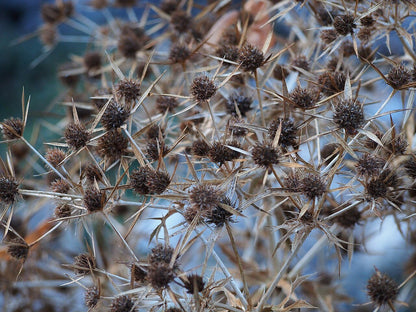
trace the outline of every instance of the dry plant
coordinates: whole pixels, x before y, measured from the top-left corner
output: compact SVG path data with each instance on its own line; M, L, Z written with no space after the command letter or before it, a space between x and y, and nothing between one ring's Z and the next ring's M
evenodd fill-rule
M42 119L36 120L37 131L29 137L25 128L30 115L30 98L22 94L22 118L8 118L1 123L5 152L1 159L0 182L1 224L3 233L0 269L3 311L81 311L137 312L142 311L256 311L398 311L415 303L415 290L410 281L416 272L415 257L403 265L405 276L401 284L376 268L367 285L357 285L358 291L368 292L368 303L349 298L337 284L349 274L340 268L365 248L365 238L371 235L366 226L393 217L398 229L414 251L416 155L414 151L415 119L416 55L414 51L414 1L326 0L250 0L237 4L227 1L164 0L160 3L131 0L93 0L86 2L56 0L41 7L44 24L35 33L44 44L44 52L32 65L44 60L60 42L88 43L85 55L71 55L71 62L60 66L58 77L67 88L59 103L68 113L54 124ZM47 131L56 137L56 142L43 142ZM99 14L106 20L102 25L91 17ZM326 254L324 263L316 263L321 254Z

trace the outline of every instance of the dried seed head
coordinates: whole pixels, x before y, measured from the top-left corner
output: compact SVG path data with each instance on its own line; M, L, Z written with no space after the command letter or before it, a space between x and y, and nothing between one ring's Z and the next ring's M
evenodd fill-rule
M101 211L104 207L106 200L106 196L105 192L98 189L94 187L90 187L86 189L83 200L84 204L90 214L98 211Z
M88 130L81 124L72 122L68 124L64 132L64 136L69 147L70 147L76 150L86 146L90 138L90 134Z
M72 212L70 205L66 204L59 204L55 209L54 213L57 219L58 218L66 218L71 216L71 210Z
M57 193L66 194L68 193L71 187L69 183L62 179L57 179L51 183L51 187L52 191Z
M192 18L186 11L180 10L176 10L171 14L171 18L170 22L174 30L180 34L185 33L192 29Z
M193 81L191 87L191 93L196 100L199 101L204 101L208 100L216 94L217 88L213 80L210 79L206 76L199 76L201 77L196 77Z
M147 179L149 194L161 194L166 190L169 185L171 181L169 174L165 172L161 171L153 171L148 175Z
M14 160L18 161L22 160L26 157L30 150L30 148L24 143L20 141L17 141L10 145L10 147L11 153L14 159Z
M357 207L353 207L353 208L348 210L344 213L340 215L335 218L335 222L345 228L352 228L357 224L358 224L361 219L361 213L358 209Z
M19 193L18 186L18 184L15 178L11 176L1 176L0 179L0 202L2 202L6 204L11 204L15 202Z
M239 50L236 46L228 45L222 45L215 51L215 55L220 58L224 58L226 60L234 62L237 62L239 57ZM231 65L228 62L225 62L222 64L226 66Z
M101 54L98 52L89 52L85 54L84 57L83 62L84 60L84 66L86 67L87 71L88 72L92 70L96 70L100 68L101 66Z
M290 172L286 178L284 180L284 185L286 189L290 192L300 192L302 189L302 178L298 172Z
M126 78L122 80L114 87L114 92L117 102L121 103L125 101L127 105L130 105L140 97L141 93L141 86L140 81L133 79L128 79Z
M309 69L309 62L305 56L304 55L300 55L291 60L291 64L293 68L293 69L297 71L295 67L300 68L306 71L310 70Z
M132 279L136 282L144 283L146 281L147 273L147 272L142 269L139 265L133 264L131 266L131 275Z
M165 137L163 128L156 124L155 124L149 128L146 133L146 136L148 140L153 140L162 139Z
M306 175L302 177L301 184L301 192L305 195L310 199L312 199L320 197L326 192L326 186L325 182L321 176L315 173L307 173Z
M8 245L7 249L7 253L12 257L18 260L26 260L29 250L29 246L24 240L19 237L16 237L12 239L6 244Z
M357 35L358 39L363 43L361 44L368 44L368 43L372 37L375 31L375 29L371 27L366 27L360 29Z
M319 23L323 26L328 26L332 24L333 22L333 17L336 16L336 12L331 12L327 10L327 9L323 7L319 7L316 13L316 17Z
M302 88L298 86L290 93L289 98L298 106L304 109L310 108L314 106L319 98L319 92L320 91L307 88Z
M184 282L184 286L187 291L187 293L192 294L196 293L201 292L203 291L205 286L205 282L203 281L203 277L199 275L195 274L192 274L187 276L187 280L185 281Z
M241 69L244 71L249 72L253 72L264 64L264 57L263 52L254 46L250 44L247 44L241 48L240 51L239 60L241 64Z
M272 146L273 145L269 142L262 142L264 143L257 142L257 144L253 147L252 152L252 157L255 164L262 167L268 168L274 165L279 163L279 159L280 153L278 149Z
M397 155L403 155L406 151L409 144L403 136L404 135L398 135L400 136L396 136L393 138L386 144L388 149L390 150L392 154Z
M57 167L61 164L66 157L66 152L58 148L50 148L52 149L48 149L45 156L46 159L52 166Z
M240 137L244 136L248 133L248 129L244 127L239 126L236 124L243 124L246 122L242 119L240 119L233 117L229 119L228 124L228 129L231 134L236 137Z
M356 134L358 129L362 126L365 120L362 106L360 102L352 99L343 99L337 103L334 108L333 121L341 128L345 130L348 135L352 135Z
M105 129L108 130L121 127L125 122L129 116L130 115L130 111L125 106L118 104L116 101L112 100L111 101L107 107L101 118L101 122Z
M327 165L332 162L332 161L339 153L342 149L342 148L341 144L337 143L330 143L323 146L320 152L321 154L322 159L325 165Z
M187 45L186 45L182 43L173 43L170 49L169 58L169 60L173 63L183 63L191 56L191 52Z
M137 39L137 37L131 34L124 34L119 37L118 44L118 49L123 56L127 58L133 58L133 60L136 56L136 53L143 47L142 43Z
M148 257L148 261L150 265L156 265L160 263L164 264L169 265L172 259L173 253L174 252L173 248L167 245L159 244L158 245L153 248L152 248L151 252Z
M320 34L320 38L324 43L328 45L329 44L336 40L338 36L338 34L335 30L331 29L327 30L322 30Z
M283 147L295 146L297 139L297 128L294 124L293 120L289 118L284 119L280 118L271 122L269 126L268 133L270 140L273 141L279 128L281 123L281 130L279 139L278 144Z
M91 271L96 269L96 261L94 257L88 254L79 254L78 256L74 257L74 264L73 262L74 273L78 275L85 275L90 273Z
M353 43L350 41L344 41L341 46L340 49L342 51L342 55L345 57L348 57L355 54Z
M146 166L147 167L140 167L139 169L133 170L131 174L130 175L130 184L134 191L140 195L144 195L149 194L148 180L148 176L152 173L152 169Z
M163 0L160 4L160 9L164 12L168 14L170 14L175 11L178 7L180 3L179 2L181 1L177 0Z
M387 80L387 84L388 84L395 89L400 89L411 81L411 75L409 71L403 64L399 64L399 65L394 66L389 72L386 78Z
M231 149L224 144L220 142L214 142L210 149L208 155L211 160L211 161L219 163L221 165L227 161L231 161L238 158L240 155L240 153ZM233 140L235 141L228 142L227 145L232 146L240 149L240 145L237 141Z
M111 302L110 308L111 308L110 312L136 312L137 310L135 307L134 301L130 298L127 296L121 296L114 298Z
M373 275L369 280L367 284L367 289L368 295L373 302L380 306L385 304L392 303L396 299L399 292L398 286L395 281L394 281L387 275L376 270L377 271Z
M410 156L403 164L403 165L408 176L414 179L416 179L416 159L413 157L415 156Z
M179 105L178 101L175 97L167 96L159 96L156 100L156 107L159 112L163 114L163 113L167 112L165 111L171 112Z
M122 133L120 129L113 129L104 134L98 141L97 151L101 157L107 157L111 162L119 159L127 153L128 144L128 140Z
M168 153L169 149L164 143L165 142L159 142L158 140L152 139L154 140L149 141L146 146L146 152L149 157L152 161L158 161L161 154L162 158Z
M2 124L2 129L3 135L6 140L12 140L17 139L21 137L23 133L23 123L21 119L19 118L13 118L13 117L9 119L5 119Z
M374 55L373 51L370 46L365 46L361 45L358 49L358 55L363 58L368 60L371 61L374 59Z
M85 292L84 297L84 301L87 307L91 309L96 306L100 297L99 289L97 287L93 286L94 287L89 287Z
M361 25L365 27L369 27L373 26L376 21L375 20L371 15L367 15L367 16L362 17L360 20Z
M193 188L190 192L189 197L190 204L194 207L196 211L200 211L204 215L208 214L208 213L218 206L222 197L221 191L217 188L211 185L207 184L199 184Z
M148 272L147 279L152 286L156 289L163 289L167 287L168 287L169 283L173 281L176 275L174 272L174 270L167 265L165 264L154 264L156 265L150 267Z
M384 180L377 177L375 177L370 180L365 186L366 195L371 199L376 199L382 197L386 197L388 189L388 187L385 181Z
M354 17L351 15L340 15L336 17L335 17L333 25L335 30L340 34L340 35L345 36L349 34L353 34L355 28L357 27L354 21Z
M209 150L210 152L210 147L205 141L205 140L200 139L193 142L191 150L193 155L204 157L204 156L208 156Z
M233 92L227 100L226 104L226 108L227 112L228 113L234 116L238 116L237 109L238 108L239 113L240 111L241 116L245 117L247 112L251 110L251 105L253 101L253 99L238 92Z
M217 227L221 227L227 222L232 222L232 220L233 214L231 213L227 210L223 208L220 204L223 204L232 207L234 206L230 199L226 196L222 196L220 200L218 205L216 207L204 214L205 218L205 221L210 224L214 224Z
M58 23L62 18L62 11L56 4L44 3L41 8L41 14L42 18L46 23L53 24Z
M366 153L359 158L355 166L357 171L358 175L367 177L374 176L380 173L380 172L384 165L385 161L382 159L370 154Z
M336 71L334 72L326 71L318 77L318 83L320 86L322 92L326 95L330 96L344 90L346 79L346 75L342 72Z
M284 67L278 64L277 64L274 69L273 72L273 76L278 80L282 80L289 75L289 71Z
M91 184L95 182L96 181L101 181L102 177L102 175L99 169L95 164L91 163L90 163L83 169L82 173L81 178L86 178L87 182Z

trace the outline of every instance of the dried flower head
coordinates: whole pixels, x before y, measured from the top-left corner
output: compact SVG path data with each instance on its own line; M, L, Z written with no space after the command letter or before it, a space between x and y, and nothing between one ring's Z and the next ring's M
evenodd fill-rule
M159 171L151 171L148 176L147 179L149 194L161 194L167 189L171 182L170 176L167 172Z
M336 40L338 36L338 34L335 30L331 29L327 30L322 30L320 34L320 38L324 43L328 45L329 44Z
M231 141L226 144L224 144L218 141L213 143L208 154L209 158L214 162L220 163L220 165L224 164L227 161L231 161L238 158L240 155L240 153L227 147L226 145L232 146L238 148L240 148L240 144L235 140Z
M179 105L178 101L175 97L167 96L159 96L156 100L156 106L157 110L161 113L165 113L166 111L171 112Z
M205 222L209 224L214 224L217 228L221 227L227 222L231 222L232 220L233 214L227 210L222 207L221 204L226 205L233 208L233 204L231 200L227 197L226 196L222 196L217 206L211 210L202 215L205 216Z
M333 120L339 127L345 130L348 135L353 135L357 133L357 129L361 128L364 122L364 115L362 106L360 102L352 99L342 99L334 106Z
M2 124L2 129L3 135L6 140L14 140L20 138L23 134L23 121L19 118L13 118L13 117L9 119L5 119Z
M358 224L361 219L361 213L358 209L357 207L353 207L335 218L335 222L345 228L352 228L357 224Z
M159 160L159 157L162 156L162 158L168 154L169 148L165 145L164 141L160 142L157 140L153 139L148 142L146 146L146 153L152 161L156 161Z
M240 113L242 117L245 117L247 112L251 110L251 105L253 101L253 99L238 92L233 92L227 100L226 104L226 108L227 112L228 113L234 116L238 116L237 110L237 108Z
M156 289L163 289L167 287L172 282L176 276L173 269L168 266L169 265L163 264L154 264L156 265L150 267L149 270L147 277L148 282Z
M302 88L298 85L290 94L289 96L290 100L294 102L298 107L305 109L313 107L316 103L319 98L319 91L317 90L306 88Z
M95 187L90 187L86 189L85 194L83 199L85 206L89 213L92 213L103 210L106 200L106 196L105 192L100 190Z
M319 174L315 173L308 173L302 177L301 184L301 192L305 195L310 199L312 199L320 197L326 192L326 185L324 180Z
M209 150L210 152L210 147L206 141L202 139L200 139L193 142L191 149L193 155L204 157L204 156L208 156Z
M384 165L385 161L382 159L370 154L366 153L360 157L355 165L358 175L368 177L377 175L381 170Z
M204 101L208 100L214 96L217 90L217 88L213 80L209 79L209 77L207 76L199 76L201 77L196 77L193 81L191 87L191 93L196 100L199 101Z
M218 206L222 197L222 192L216 187L212 185L208 184L200 184L191 189L189 194L189 198L190 204L196 209L194 210L200 211L203 215L208 213Z
M270 140L273 141L281 124L281 129L278 144L283 147L296 146L297 136L297 128L294 124L293 119L289 118L284 119L280 118L271 122L269 126L268 133Z
M326 95L330 96L344 90L346 80L346 76L343 72L337 71L334 72L326 71L318 77L318 83L320 87L322 92Z
M308 71L310 66L309 62L306 57L307 56L301 55L299 55L292 59L291 64L293 68L293 69L297 71L296 67L297 68L304 69L302 70Z
M215 54L217 57L222 58L228 61L237 62L239 57L239 49L235 46L225 45L221 45L220 47L216 49ZM230 65L230 63L226 62L222 63L226 66Z
M100 68L101 66L101 55L100 53L95 51L96 52L89 52L84 55L84 60L83 58L84 64L85 68L86 66L87 72L88 72L92 70L96 70Z
M367 15L363 17L360 20L361 25L366 27L370 27L373 26L376 21L373 17L372 15Z
M71 187L71 186L69 183L62 179L57 179L51 183L51 187L52 191L57 193L66 194L68 193Z
M111 302L110 308L111 308L110 312L136 312L135 304L133 300L130 297L126 296L121 296L114 298Z
M50 148L52 149L48 149L45 156L46 159L52 166L57 167L61 164L66 157L66 153L62 149L56 148Z
M89 287L85 292L84 297L84 301L87 307L91 309L92 308L96 306L100 297L99 289L95 286L91 287Z
M16 237L12 239L6 244L8 245L7 249L7 253L12 257L18 260L26 260L29 250L29 246L23 239L19 237Z
M273 72L273 76L278 80L282 80L289 75L289 71L286 68L279 64L277 64L274 69Z
M70 147L76 150L86 146L90 138L90 134L88 130L81 124L72 122L68 124L64 132L64 136L69 147Z
M254 46L250 44L247 44L241 48L240 51L239 60L241 65L241 69L244 71L249 72L253 72L264 64L265 60L264 57L263 52Z
M81 178L86 178L87 182L92 184L93 183L96 181L101 181L102 177L102 175L99 169L96 164L90 163L88 165L84 167L83 172L82 170Z
M98 140L97 151L101 157L107 157L111 162L119 159L127 153L128 144L128 140L122 133L120 129L112 129L106 133Z
M335 30L340 34L340 35L345 36L349 34L353 34L355 28L357 27L355 23L354 18L352 15L346 14L348 15L339 15L335 17L333 25Z
M66 204L59 204L55 209L54 213L57 218L66 218L71 216L71 214L72 210L70 205Z
M272 143L268 142L262 142L264 143L257 142L257 144L253 147L252 152L252 157L255 164L259 166L267 168L271 167L271 166L279 163L280 152L277 148L273 147Z
M111 100L111 101L107 107L101 118L101 122L105 129L108 130L121 127L125 122L129 116L131 114L130 113L129 109L113 100Z
M186 281L184 281L184 286L187 291L187 293L192 294L196 293L201 292L203 291L205 286L205 282L203 281L203 277L199 275L195 274L190 274L189 276L188 274Z
M168 14L170 14L175 11L178 7L180 3L179 2L181 1L177 0L164 0L160 3L160 7L159 8L164 12Z
M411 155L403 164L403 165L408 176L414 179L416 178L416 160L414 156L415 155Z
M142 269L139 265L133 264L131 266L131 276L134 281L138 282L143 283L146 281L147 273L146 271Z
M188 32L192 27L192 18L186 11L180 10L176 10L171 14L171 18L170 22L174 30L180 34Z
M136 4L137 0L115 0L115 6L122 7L134 7Z
M128 79L126 78L122 80L114 87L114 92L117 102L122 103L123 99L127 105L130 105L140 97L141 93L141 86L140 81L133 79Z
M2 202L6 204L11 204L15 202L19 193L18 184L15 178L11 176L1 176L0 179L0 202Z
M191 56L191 52L187 45L182 43L173 43L170 49L169 56L169 60L173 63L183 63Z
M408 69L402 64L399 64L390 69L390 70L386 78L389 85L395 89L400 89L411 81L411 75Z
M399 292L398 286L395 281L392 280L387 274L381 273L376 269L376 271L368 281L367 285L367 289L368 295L373 302L379 306L390 303L390 304L396 299Z
M80 275L85 275L90 273L91 271L96 269L96 261L94 257L88 254L83 253L85 254L80 254L74 258L73 266L75 274Z
M158 245L153 248L152 248L151 252L148 257L148 261L150 265L155 265L159 263L161 263L169 265L171 261L174 252L173 248L167 245L162 244L158 244Z

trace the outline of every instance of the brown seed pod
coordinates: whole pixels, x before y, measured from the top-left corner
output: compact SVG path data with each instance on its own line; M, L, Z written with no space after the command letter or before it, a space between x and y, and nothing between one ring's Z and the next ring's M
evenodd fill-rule
M148 176L147 180L149 192L149 194L161 194L166 190L169 185L171 181L169 174L165 172L161 171L152 171Z
M302 189L302 179L301 175L297 172L290 172L286 178L284 180L284 185L286 189L290 192L300 192Z
M11 176L1 176L0 179L0 202L2 202L6 204L11 204L15 202L19 194L18 184L15 178Z
M164 12L168 14L170 14L175 11L178 7L180 3L180 1L178 0L164 0L160 3L160 7L159 8Z
M284 67L281 65L277 64L274 69L273 72L273 76L278 80L282 80L289 75L289 71Z
M240 113L242 117L245 117L247 112L251 111L251 105L253 101L253 99L252 98L245 95L240 92L235 92L231 94L227 100L226 105L226 111L233 116L238 116L237 110L237 108Z
M239 60L241 65L240 65L242 70L248 72L253 72L264 64L265 61L263 52L254 46L250 44L247 44L241 48L240 51Z
M121 296L114 298L111 302L110 308L110 312L136 312L137 310L134 302L130 297L126 296Z
M133 281L143 283L146 281L147 273L147 272L140 267L140 266L133 263L131 266L131 277Z
M159 96L156 100L156 107L159 112L163 114L163 113L167 112L165 111L171 112L179 105L178 101L175 97L167 96Z
M125 101L127 105L130 105L140 97L141 93L141 85L139 81L138 80L130 79L126 79L128 78L121 80L116 86L115 84L114 90L113 92L116 98L117 102L121 103Z
M308 173L302 177L301 183L301 187L300 191L307 197L310 199L312 199L320 197L326 192L326 186L325 182L321 176L316 173Z
M309 70L310 65L308 60L307 59L304 55L299 55L292 59L291 64L292 68L297 71L295 67L300 68L306 71L310 71Z
M95 187L89 187L85 190L84 199L83 197L84 204L87 209L89 213L92 213L103 210L106 200L106 196L105 191L100 190Z
M273 147L271 143L269 142L262 142L264 143L257 142L257 144L253 147L252 152L252 157L255 164L262 167L267 168L279 163L280 152L277 148Z
M352 99L342 99L334 106L333 120L339 127L345 130L348 135L353 135L357 133L357 129L361 128L365 120L362 106L360 102Z
M192 18L186 11L180 10L175 10L175 11L171 13L171 18L170 22L172 26L172 27L177 33L182 34L187 32L192 29L192 22L193 24Z
M203 215L207 215L211 211L217 207L221 200L222 196L222 192L217 188L209 184L199 184L192 189L189 194L189 201L191 205L198 211L200 211Z
M209 158L214 162L220 163L220 165L224 164L227 161L231 161L238 158L240 155L240 153L236 151L231 149L224 144L220 142L214 142L212 145L208 154ZM227 143L227 145L232 146L237 148L241 148L238 142L234 140L234 141Z
M108 130L121 127L125 122L129 116L131 111L124 106L119 104L116 101L112 100L111 101L107 107L101 118L101 122L105 129Z
M177 63L183 63L191 56L191 52L187 45L186 45L182 43L173 43L170 49L169 55L169 59L172 63L176 64Z
M146 153L152 161L158 161L161 154L162 158L168 154L169 148L163 143L165 142L159 142L158 140L152 139L154 140L149 141L146 146Z
M202 101L206 101L213 97L217 91L217 88L213 80L209 79L209 77L207 76L199 76L201 77L196 77L193 81L191 87L191 93L196 100L201 102Z
M336 17L335 17L333 25L335 30L340 34L340 35L345 36L349 34L353 34L355 28L357 27L354 21L354 17L352 15L346 14L348 15L340 15Z
M95 182L96 181L101 181L102 179L102 175L99 169L95 164L91 163L88 164L88 165L83 168L81 175L81 179L86 178L87 182L91 184Z
M205 283L202 276L195 274L194 274L187 275L186 280L185 282L184 280L184 287L187 291L187 293L192 294L196 293L201 292L203 291L205 287Z
M69 183L62 179L57 179L51 183L51 187L52 191L57 193L66 194L68 193L71 187Z
M340 71L332 72L328 71L321 74L318 78L318 83L320 86L321 90L324 94L329 96L342 91L344 90L346 79L346 75L342 72L338 72Z
M20 138L23 134L23 121L19 118L13 118L13 117L9 119L5 119L2 124L2 129L3 135L6 140L14 140Z
M360 20L361 25L366 27L370 27L373 26L376 21L372 16L373 15L367 15L363 17Z
M66 152L58 148L52 148L47 150L45 157L48 162L55 167L59 167L63 161L66 157Z
M284 119L280 118L271 122L269 126L268 133L270 140L273 141L279 128L281 123L281 130L279 139L278 144L283 147L296 146L297 144L297 128L294 124L293 120L289 118Z
M149 174L151 174L152 169L146 166L144 167L140 167L139 169L133 170L131 174L130 175L130 185L137 194L144 195L149 194L148 179Z
M78 275L85 275L90 273L91 271L96 269L96 262L95 257L92 256L88 254L79 254L78 256L74 257L73 267L74 269L74 273Z
M191 149L192 154L194 155L203 157L208 156L208 154L210 150L210 146L205 141L205 140L200 139L193 142Z
M380 173L385 163L386 162L382 159L370 154L366 153L360 157L355 165L357 172L358 175L366 177L374 176Z
M338 36L338 33L334 30L330 29L328 30L322 30L320 34L320 38L324 43L328 45L329 44L336 40Z
M158 263L162 263L168 265L170 264L173 254L174 251L173 248L167 245L161 244L159 244L152 248L151 252L148 257L148 261L150 265L157 265Z
M234 206L230 199L226 196L222 196L220 200L218 205L214 208L206 213L205 218L205 222L209 224L214 224L217 228L221 227L227 222L232 222L233 220L232 221L233 214L228 211L222 207L221 206L220 204L224 204L228 206L233 207Z
M176 276L173 269L168 266L169 265L163 264L156 264L154 265L149 267L149 270L147 275L147 279L151 286L155 288L156 289L164 289L168 287L169 283L173 281Z
M143 46L139 40L133 35L128 35L124 34L119 37L117 48L124 57L134 59L136 56L136 54Z
M71 214L72 210L70 205L66 204L59 204L55 209L54 213L57 219L58 218L66 218L71 216Z
M391 303L396 299L399 292L398 286L396 282L391 279L387 274L381 273L376 269L376 271L368 281L367 286L367 291L368 295L373 302L379 306Z
M117 7L132 7L136 5L137 0L115 0L114 5Z
M7 242L7 253L12 257L18 260L26 260L29 250L29 246L23 239L19 237L16 237Z
M391 68L386 78L387 80L387 84L388 84L395 89L400 89L411 81L411 75L408 69L402 64L399 64Z
M406 174L410 177L414 179L416 179L416 160L413 154L403 163L403 167L405 168Z
M237 62L239 57L239 50L236 46L226 45L221 45L220 47L216 49L215 54L217 57L222 58L223 58L228 61ZM227 62L224 62L223 64L224 66L228 66L231 64Z
M100 156L109 159L110 162L120 159L123 155L127 154L128 143L128 139L124 136L119 128L113 129L109 131L101 137L98 141L97 151Z
M91 309L95 307L97 305L98 301L100 298L100 294L99 289L95 286L93 286L86 289L84 296L84 301L86 306Z
M64 134L65 139L68 146L76 150L86 146L90 138L90 134L88 130L81 124L72 122L73 123L69 123L65 129Z
M320 152L321 153L321 157L325 165L327 165L332 162L332 161L339 153L342 149L342 148L341 144L337 143L330 143L323 146Z
M290 93L289 98L292 101L299 107L305 109L307 109L313 107L319 99L320 94L318 90L316 90L308 88L302 88L298 86Z
M98 52L89 52L84 55L84 60L83 58L84 65L88 72L100 69L101 65L101 54Z

